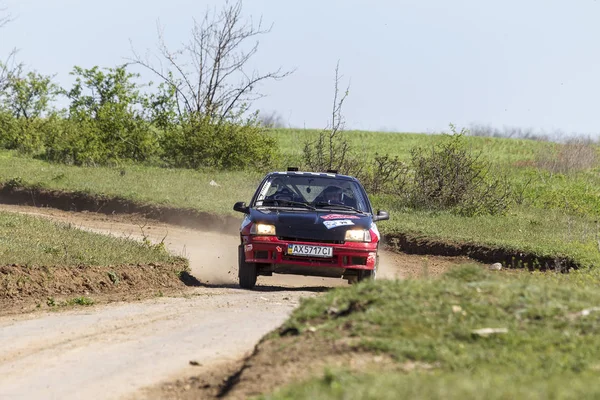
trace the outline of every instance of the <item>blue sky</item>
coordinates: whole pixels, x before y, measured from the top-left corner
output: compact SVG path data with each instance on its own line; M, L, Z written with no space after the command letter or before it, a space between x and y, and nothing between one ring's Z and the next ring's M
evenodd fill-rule
M552 132L559 130L567 133L596 134L600 132L600 22L600 2L593 0L389 0L308 0L293 2L278 0L244 0L244 13L274 24L272 31L261 39L260 48L252 63L261 72L283 67L297 70L283 81L265 83L260 89L267 96L256 103L256 107L267 112L278 111L290 126L320 128L326 125L330 114L334 69L338 58L345 83L350 82L350 94L344 109L347 128L420 132L435 132L446 129L451 122L461 127L474 123L488 124L495 127L514 126ZM131 56L130 39L139 51L155 46L157 18L164 25L167 40L174 45L188 40L193 17L202 18L207 6L223 4L217 1L165 0L106 0L99 2L76 0L4 0L4 4L16 19L0 31L0 55L5 56L13 46L19 48L19 60L45 74L56 74L56 81L64 86L70 83L69 71L75 66L115 66Z

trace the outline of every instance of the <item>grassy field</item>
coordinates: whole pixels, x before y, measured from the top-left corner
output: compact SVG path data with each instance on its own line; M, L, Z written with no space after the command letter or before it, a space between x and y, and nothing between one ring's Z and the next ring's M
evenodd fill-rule
M40 218L4 212L0 212L0 265L57 266L102 265L100 266L131 264L167 263L174 262L174 258L160 246L144 245L137 241L120 238L84 231L68 224L58 224Z
M383 233L401 233L460 243L465 242L503 247L514 250L530 251L540 255L569 257L583 265L600 265L599 239L600 229L597 217L600 213L600 175L596 168L563 175L537 168L533 164L537 158L556 150L557 144L535 141L470 137L467 142L474 150L482 152L482 156L495 162L498 169L506 174L517 189L516 204L507 215L464 218L445 212L426 212L403 208L391 198L372 196L374 206L391 211L392 219L379 225ZM142 203L191 208L223 215L236 215L231 208L235 201L248 201L263 174L258 172L227 172L182 170L130 165L115 168L101 167L85 168L54 164L19 156L12 152L0 151L0 182L11 185L75 191L121 197ZM412 148L430 146L440 138L436 135L358 132L348 132L349 139L368 156L385 151L406 161ZM318 131L290 130L274 130L283 154L282 168L289 164L298 164L304 141L316 136ZM219 186L209 185L214 180Z
M354 352L389 356L397 367L387 365L380 370L370 368L365 371L347 368L325 369L322 376L281 389L272 395L264 395L262 399L380 399L405 398L434 399L593 398L600 396L600 384L596 378L600 367L600 292L596 289L600 283L600 273L574 273L569 275L516 273L510 274L494 274L475 267L461 267L438 279L375 282L358 285L304 301L282 328L267 339L276 347L282 331L292 329L307 341L306 346L327 341L334 343L352 341ZM475 333L482 328L502 329L504 333L486 335ZM410 373L400 370L405 363L422 363Z
M374 132L364 131L347 131L347 137L360 154L365 154L369 156L375 153L389 153L405 160L409 158L411 149L418 147L429 147L439 139L439 135L432 135L413 133ZM517 162L531 160L541 151L550 151L556 144L547 142L513 139L506 139L475 137L469 137L470 147L475 151L481 151L485 158L507 165L511 165ZM282 129L278 129L273 131L285 155L299 157L302 153L303 144L306 139L313 140L319 135L319 130Z

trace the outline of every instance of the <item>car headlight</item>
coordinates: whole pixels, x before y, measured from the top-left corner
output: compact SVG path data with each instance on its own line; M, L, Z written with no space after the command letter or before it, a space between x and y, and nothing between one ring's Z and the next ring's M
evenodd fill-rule
M259 224L254 224L251 228L250 233L254 235L263 235L267 236L267 235L271 236L276 234L275 226L273 225L258 223Z
M360 229L351 229L346 231L345 240L345 241L362 242L371 242L371 235L369 230Z

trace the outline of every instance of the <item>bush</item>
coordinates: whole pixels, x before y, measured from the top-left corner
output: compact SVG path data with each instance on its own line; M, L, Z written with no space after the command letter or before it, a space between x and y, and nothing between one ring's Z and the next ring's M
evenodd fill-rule
M366 166L361 170L357 171L354 175L358 178L369 193L378 194L384 194L402 196L405 192L408 182L409 172L409 168L407 164L399 160L398 156L392 157L388 154L382 155L376 153L373 162L372 166Z
M126 118L119 120L109 117L96 120L87 118L52 118L44 130L45 148L43 157L49 161L78 165L105 165L125 160L140 162L146 161L159 152L157 135L148 124L138 118Z
M463 215L492 214L502 213L508 208L511 197L511 188L503 177L494 178L490 172L490 164L480 158L480 154L475 154L468 149L464 140L464 130L457 134L452 126L453 135L444 135L444 140L428 149L420 148L413 149L411 153L411 165L412 175L409 180L408 195L410 205L415 208L436 209L448 209Z
M43 131L46 128L47 122L45 118L34 118L28 119L15 117L6 112L0 112L0 146L5 149L16 150L21 153L26 154L36 154L43 151L43 142L44 138Z
M106 150L106 144L102 140L95 125L90 120L86 125L85 121L75 121L68 119L57 118L52 123L46 133L45 150L42 158L50 161L76 165L96 165L107 163Z
M171 167L192 168L208 167L220 169L268 168L277 155L277 144L275 139L269 135L253 118L241 123L226 121L213 122L208 118L192 118L176 127L166 131L161 140L161 146L163 150L163 160Z
M137 75L128 73L124 66L115 68L109 68L104 71L97 67L86 69L75 67L72 73L75 77L75 82L71 90L62 92L71 100L68 117L64 118L54 115L49 118L49 124L44 130L44 157L50 161L79 165L105 165L123 160L141 162L148 160L159 153L158 134L145 119L142 110L144 102L139 93L137 85L132 81Z

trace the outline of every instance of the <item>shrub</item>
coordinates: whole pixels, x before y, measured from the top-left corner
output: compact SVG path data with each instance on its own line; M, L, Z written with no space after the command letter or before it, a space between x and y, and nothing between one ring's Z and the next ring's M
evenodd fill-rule
M28 119L21 117L15 117L7 112L0 112L0 147L18 151L25 154L35 154L43 151L43 131L46 126L46 120L43 118L34 118Z
M376 153L373 162L372 166L367 166L361 170L354 173L369 193L378 194L388 194L399 196L403 196L407 188L409 173L409 166L405 163L399 160L398 156L392 157L388 154L382 155Z
M159 154L158 134L144 118L141 107L144 103L139 94L137 85L132 81L137 75L128 73L124 67L110 68L103 72L97 66L87 70L76 66L72 74L77 78L71 90L65 93L71 101L69 115L66 119L55 116L45 130L45 158L51 161L79 165L109 164L123 160L143 162Z
M442 141L436 144L429 149L419 148L413 149L411 153L411 165L412 175L409 181L408 194L410 205L415 208L436 209L448 209L463 215L492 214L502 213L508 208L511 196L511 188L503 177L493 177L490 172L491 164L481 159L481 154L476 154L468 149L464 140L465 130L457 134L452 125L453 135L445 134Z
M119 121L109 118L97 120L86 118L70 118L66 119L57 117L49 120L44 130L45 145L43 156L46 160L68 164L81 165L105 165L127 160L142 162L147 160L159 152L157 133L144 121L135 118L125 119Z
M95 124L90 121L75 121L70 119L56 118L46 131L45 140L45 150L43 156L46 160L68 164L79 165L92 165L105 164L107 160L105 148L106 144L102 142L101 136L99 135Z
M352 161L355 157L352 153L352 146L345 136L345 132L331 129L331 131L325 130L320 132L316 140L312 141L305 141L303 149L303 160L305 164L305 169L313 171L319 171L336 170L345 173L350 173L352 168Z
M222 169L264 168L269 166L277 155L277 144L274 138L268 135L264 129L252 118L242 122L223 120L214 122L209 118L190 118L179 126L166 131L161 140L161 146L163 150L163 160L171 167L193 168L208 167Z

